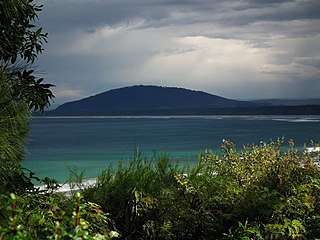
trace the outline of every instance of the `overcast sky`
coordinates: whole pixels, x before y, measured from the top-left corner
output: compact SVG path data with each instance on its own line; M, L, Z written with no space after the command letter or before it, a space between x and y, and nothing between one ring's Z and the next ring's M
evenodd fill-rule
M42 26L49 35L48 43L44 45L45 50L36 63L39 76L45 77L46 81L55 84L56 103L78 99L115 88L134 85L151 85L172 86L204 91L229 98L236 99L297 98L320 98L320 0L277 1L273 0L177 0L37 0L44 6L36 25Z

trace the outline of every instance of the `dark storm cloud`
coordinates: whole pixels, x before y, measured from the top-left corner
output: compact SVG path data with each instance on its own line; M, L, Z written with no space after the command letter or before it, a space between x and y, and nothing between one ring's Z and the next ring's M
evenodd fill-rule
M277 97L307 97L311 95L317 98L317 92L308 89L304 84L319 86L320 24L320 0L299 0L293 1L277 0L182 0L178 1L160 0L38 0L45 6L38 23L49 32L49 43L45 46L45 52L39 59L38 65L47 72L46 79L56 85L57 102L78 98L120 86L138 84L172 85L203 90L229 97L240 98Z
M265 0L239 1L212 0L190 1L105 1L98 0L88 1L58 1L45 1L45 10L41 17L41 23L44 23L50 31L58 31L74 29L81 29L85 31L91 32L100 27L107 25L112 26L132 21L134 19L140 19L146 22L141 27L158 27L172 25L183 25L199 23L210 23L230 26L245 25L256 22L271 21L279 21L309 19L319 19L320 15L320 1L269 1Z
M319 19L320 1L313 1L254 1L244 2L233 8L232 7L230 12L223 15L216 19L220 24L233 25L245 25L256 22L271 21L287 21L309 19Z

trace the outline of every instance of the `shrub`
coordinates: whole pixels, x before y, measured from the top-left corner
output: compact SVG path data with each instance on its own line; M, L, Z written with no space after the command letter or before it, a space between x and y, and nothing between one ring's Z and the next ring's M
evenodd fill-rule
M315 239L320 236L320 173L318 165L314 161L315 157L305 150L301 152L294 148L292 143L284 151L281 140L267 144L245 146L242 150L237 150L231 142L224 141L221 155L208 150L201 154L197 163L181 167L177 162L173 163L167 156L163 155L150 160L143 159L139 151L133 160L124 165L120 162L117 169L109 168L100 175L95 186L82 189L84 198L78 193L69 197L50 191L59 186L55 180L45 179L48 189L43 192L36 189L6 198L3 202L8 204L9 210L3 212L3 219L10 215L5 222L0 224L0 239L108 239L114 237L125 239L262 239L266 240L277 239Z
M247 145L241 150L237 150L232 142L224 141L222 147L222 154L216 154L209 150L201 154L197 163L180 169L177 164L172 164L168 158L163 156L155 160L146 161L139 155L125 167L120 163L116 170L110 168L102 173L99 178L96 186L84 190L84 196L86 200L98 203L106 212L110 212L111 216L124 239L301 239L305 238L310 239L319 236L320 222L320 200L319 169L312 157L307 151L298 152L291 141L286 151L282 148L283 140L279 139L268 144L254 145Z
M19 197L14 194L10 194L10 207L11 215L6 224L0 225L0 239L54 239L101 239L110 239L119 235L116 231L111 230L112 223L107 214L105 214L97 204L82 201L82 197L78 192L71 200L62 195L56 194L50 196L43 194L32 194L25 194Z
M124 238L135 239L140 238L149 234L149 236L158 235L160 230L159 222L163 221L159 218L159 206L162 202L157 198L167 192L171 193L174 189L174 174L179 171L177 165L171 165L167 156L161 156L155 164L142 158L140 153L137 153L133 161L130 161L126 167L120 161L116 170L111 168L107 169L98 177L96 187L89 188L84 191L84 196L87 201L95 202L102 206L103 210L110 213L112 218Z

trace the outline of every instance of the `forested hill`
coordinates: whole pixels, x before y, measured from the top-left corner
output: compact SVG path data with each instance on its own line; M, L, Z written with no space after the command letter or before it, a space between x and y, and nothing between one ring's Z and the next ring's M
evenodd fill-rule
M225 98L200 91L189 90L181 88L152 86L144 86L140 85L115 89L108 91L76 101L66 103L61 105L55 110L46 112L46 115L72 115L76 116L93 115L282 115L320 115L320 105L299 105L294 106L278 105L274 105L274 103L265 101L239 101Z
M204 92L172 87L146 86L131 86L108 91L76 101L66 103L60 106L53 112L58 114L62 113L85 114L97 114L127 111L144 111L171 110L194 109L200 109L247 106L252 106L253 102L238 101L225 98L210 94Z

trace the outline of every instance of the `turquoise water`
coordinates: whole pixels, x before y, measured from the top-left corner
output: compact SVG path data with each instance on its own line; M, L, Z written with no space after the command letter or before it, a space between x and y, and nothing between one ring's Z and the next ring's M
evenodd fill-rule
M154 152L158 154L165 153L173 160L188 161L196 161L198 154L206 149L219 150L223 139L229 139L240 148L247 143L254 143L258 144L262 141L267 142L271 139L275 140L283 135L287 140L294 139L297 147L302 147L304 143L309 144L311 140L320 143L320 116L296 116L292 117L276 116L184 116L176 117L171 116L167 117L44 117L34 118L31 123L31 127L26 157L23 166L35 172L37 176L42 177L48 176L57 179L62 182L66 180L69 172L68 167L76 168L80 171L85 171L85 178L95 178L99 173L110 165L116 166L119 160L125 162L133 158L134 150L137 146L142 152L143 156L148 158L153 156Z

